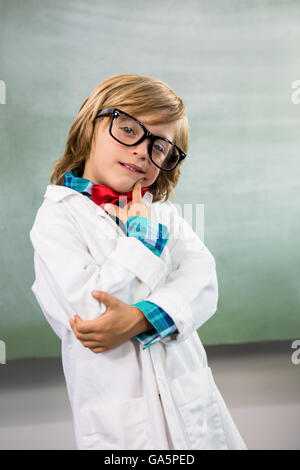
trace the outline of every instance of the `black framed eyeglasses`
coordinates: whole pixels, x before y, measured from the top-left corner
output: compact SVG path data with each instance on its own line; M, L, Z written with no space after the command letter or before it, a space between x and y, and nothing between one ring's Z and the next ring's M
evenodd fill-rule
M168 172L173 171L180 162L186 157L186 153L176 145L167 139L153 134L139 121L135 118L127 113L116 108L107 108L98 112L95 119L102 116L112 115L109 131L111 136L120 143L127 146L136 146L147 138L150 139L148 150L149 156L153 164L162 170Z

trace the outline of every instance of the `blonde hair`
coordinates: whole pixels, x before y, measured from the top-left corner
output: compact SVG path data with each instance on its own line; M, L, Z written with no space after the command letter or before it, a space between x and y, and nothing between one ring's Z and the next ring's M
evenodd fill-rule
M101 109L114 107L119 108L133 115L158 113L150 124L167 123L177 121L174 143L180 147L186 153L188 149L188 122L183 101L171 89L167 84L160 80L150 77L133 74L119 74L106 79L97 86L83 103L80 108L78 114L70 128L64 154L55 163L50 176L50 183L54 184L63 185L65 173L74 169L79 170L79 175L83 174L85 163L89 157L94 138L97 121L103 119L109 121L111 117L94 118ZM153 194L153 202L163 199L167 201L171 193L174 200L174 189L179 179L181 163L171 172L160 171L154 183L147 189Z

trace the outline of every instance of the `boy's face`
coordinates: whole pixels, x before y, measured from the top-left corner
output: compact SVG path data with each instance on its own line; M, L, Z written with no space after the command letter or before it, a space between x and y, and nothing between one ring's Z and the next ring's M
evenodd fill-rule
M86 162L83 177L97 184L104 184L118 192L128 192L132 190L136 181L142 178L142 187L148 187L155 181L161 170L152 163L148 154L149 139L146 139L138 145L130 147L122 144L115 140L109 133L109 126L105 125L105 121L101 119L96 121L94 140L89 158ZM173 143L177 124L176 122L153 125L148 124L157 113L154 115L150 114L133 116L145 125L149 131L158 136L167 138ZM136 165L144 170L144 173L133 173L121 164Z

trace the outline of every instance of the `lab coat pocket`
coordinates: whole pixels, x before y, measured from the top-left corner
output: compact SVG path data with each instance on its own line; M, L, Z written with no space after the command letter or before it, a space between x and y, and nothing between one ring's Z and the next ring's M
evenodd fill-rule
M224 428L223 428L218 404L214 388L214 381L210 367L204 367L180 376L170 381L170 388L172 396L182 419L183 423L189 443L189 449L215 450L228 449Z
M79 412L80 418L80 427L86 449L95 450L137 450L149 448L151 440L149 430L149 419L146 400L143 396L125 401L106 404L102 404L93 408L83 409Z

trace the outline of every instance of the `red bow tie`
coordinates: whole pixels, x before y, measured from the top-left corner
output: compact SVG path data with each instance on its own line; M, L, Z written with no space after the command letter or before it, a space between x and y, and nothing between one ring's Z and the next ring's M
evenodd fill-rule
M132 199L132 191L124 193L114 191L113 189L107 186L100 184L93 184L91 193L92 199L97 205L101 205L107 203L116 204L121 196L126 196L128 204ZM142 198L149 188L146 187L142 187L141 190Z

